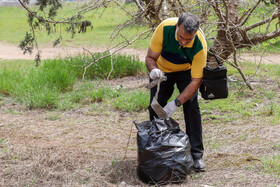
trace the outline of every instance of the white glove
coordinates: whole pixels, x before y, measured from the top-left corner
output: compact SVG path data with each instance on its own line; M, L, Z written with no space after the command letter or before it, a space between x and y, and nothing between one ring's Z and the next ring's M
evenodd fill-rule
M154 79L161 78L159 77L164 76L164 72L157 68L153 69L152 70L150 73L150 78L154 80Z
M176 111L178 107L175 105L175 100L171 101L162 109L167 113L168 117L168 118Z

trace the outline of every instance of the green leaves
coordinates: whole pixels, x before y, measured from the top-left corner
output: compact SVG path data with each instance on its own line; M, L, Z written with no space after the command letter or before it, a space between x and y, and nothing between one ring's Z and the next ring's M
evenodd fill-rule
M34 35L30 34L32 33L26 32L26 34L24 40L21 41L19 45L20 49L24 51L23 52L25 55L27 52L31 54L34 47L34 42L35 38Z

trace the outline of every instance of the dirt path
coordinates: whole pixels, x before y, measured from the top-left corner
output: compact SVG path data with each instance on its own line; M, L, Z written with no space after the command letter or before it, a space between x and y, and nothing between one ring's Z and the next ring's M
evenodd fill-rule
M81 54L85 51L82 46L80 47L64 47L60 46L56 47L46 46L40 46L41 55L41 59L51 59L55 58L59 56L63 57L70 56L74 56L80 54ZM23 54L22 50L17 46L8 43L0 42L0 59L34 59L36 54L35 50L33 54ZM121 53L124 54L138 56L141 61L144 61L146 52L146 50L145 50L124 49L123 49ZM89 47L85 47L86 50L88 50L93 53L96 52L102 52L106 51L106 48Z
M43 46L39 49L41 52L41 58L44 59L51 59L55 58L59 56L64 57L68 56L72 56L83 53L84 51L83 47L60 47ZM10 44L2 42L0 42L0 59L34 59L36 54L26 54L24 55L22 51L15 45ZM255 62L257 63L261 62L267 64L280 64L280 54L267 54L263 56L260 56L260 54L241 54L238 58L239 58L239 60ZM138 56L141 62L145 60L146 50L124 49L120 52L123 54ZM91 47L87 47L85 48L91 52L103 52L107 50L104 48Z

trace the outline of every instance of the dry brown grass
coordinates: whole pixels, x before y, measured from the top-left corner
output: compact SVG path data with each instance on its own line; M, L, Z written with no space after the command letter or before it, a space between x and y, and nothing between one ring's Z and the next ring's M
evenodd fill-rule
M8 101L0 106L0 142L0 186L92 186L97 187L118 186L123 180L129 186L145 186L136 176L137 154L136 135L137 131L132 120L143 121L148 119L147 111L136 113L124 113L108 109L96 110L88 106L69 111L28 110L19 105L13 105ZM269 126L263 121L251 119L230 124L216 124L204 118L203 128L204 132L205 152L204 160L207 166L207 171L203 173L195 173L190 176L187 181L180 185L167 185L171 186L202 186L206 185L215 186L271 186L280 184L280 179L274 176L265 174L261 167L259 157L275 154L280 151L272 145L279 144L280 125ZM143 84L143 81L138 82L132 79L124 78L110 84L126 84L132 89ZM175 115L179 123L183 126L182 117L179 113Z

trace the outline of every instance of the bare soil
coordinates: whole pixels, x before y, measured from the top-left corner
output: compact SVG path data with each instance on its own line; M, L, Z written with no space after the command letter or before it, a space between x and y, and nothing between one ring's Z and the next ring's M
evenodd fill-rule
M107 50L106 48L94 47L90 46L80 47L67 47L59 46L55 47L49 46L40 46L39 50L41 51L41 59L52 59L58 57L74 56L75 55L82 54L83 52L88 53L87 51L94 52L103 52ZM31 54L27 53L28 54L23 54L23 53L18 46L3 42L0 41L0 59L35 59L36 52L35 51ZM273 64L280 64L280 54L264 54L264 55L257 53L252 53L250 54L240 54L238 57L239 60L245 61L249 61L258 63ZM124 49L119 53L133 55L138 57L140 61L145 61L146 50Z
M92 52L103 52L107 51L107 49L98 47L88 46L73 47L69 46L58 46L54 47L50 46L39 46L39 49L41 53L41 59L53 59L57 57L75 56L76 55L81 54L85 52L85 53L89 54L88 51ZM0 59L31 59L31 60L35 59L36 54L36 50L31 54L27 53L23 55L23 52L18 46L3 42L0 41ZM139 60L144 61L146 53L146 50L145 50L124 49L120 52L123 54L132 55L139 57Z
M137 177L136 172L137 160L136 129L133 124L133 120L140 122L148 119L148 112L130 113L121 112L108 108L101 109L88 105L69 111L30 110L21 105L16 104L7 97L4 101L0 99L0 186L91 186L95 187L114 186L146 186ZM269 174L265 173L262 167L260 158L280 153L279 140L280 129L278 125L268 125L261 119L249 119L245 121L237 120L231 123L217 124L210 120L203 118L203 132L205 148L204 160L207 166L206 172L200 173L193 173L183 184L170 186L199 186L203 187L210 186L275 186L280 185L280 178ZM132 89L140 87L147 82L147 76L129 77L103 82L115 86L122 84L126 88ZM175 117L184 130L182 112L178 112ZM5 46L6 53L17 49L12 46ZM7 58L4 54L0 43L0 58ZM21 54L16 55L12 52L14 57Z

